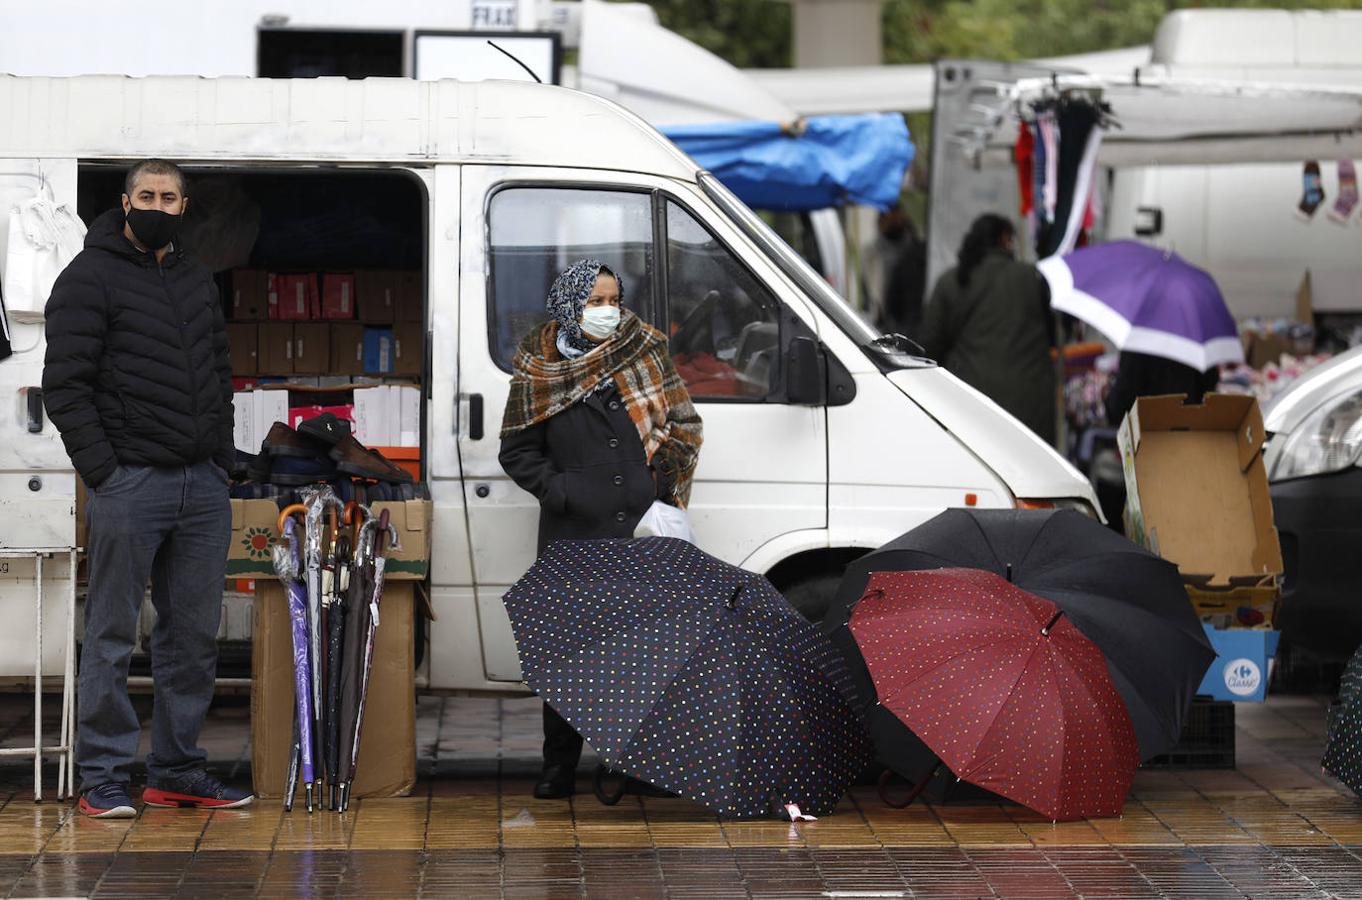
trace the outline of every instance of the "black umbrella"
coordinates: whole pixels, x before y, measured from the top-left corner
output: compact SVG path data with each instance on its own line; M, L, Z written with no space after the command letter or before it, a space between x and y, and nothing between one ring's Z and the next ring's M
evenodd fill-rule
M1125 702L1135 728L1141 760L1168 752L1178 741L1190 702L1215 654L1190 603L1176 566L1146 551L1088 517L1074 511L950 509L848 566L823 626L850 662L862 708L875 696L853 640L844 625L862 595L870 572L960 567L983 569L1008 579L1022 589L1054 602L1105 655L1113 682ZM868 725L886 762L896 759L895 746L910 759L899 771L915 778L924 759L916 739L877 721L878 711L867 709Z
M707 805L724 817L781 816L789 803L812 815L828 814L869 758L870 743L847 700L846 669L835 649L761 576L729 566L679 539L651 538L634 541L555 542L504 598L517 640L524 677L543 699L575 727L610 768Z

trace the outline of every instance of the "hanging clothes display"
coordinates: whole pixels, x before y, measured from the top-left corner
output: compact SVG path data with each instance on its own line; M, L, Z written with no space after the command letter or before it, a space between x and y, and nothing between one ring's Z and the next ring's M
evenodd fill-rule
M1018 184L1020 201L1019 214L1033 224L1035 173L1035 142L1032 130L1023 124L1018 133L1018 137L1014 147L1013 159L1017 169Z
M1038 185L1037 194L1045 197L1045 213L1039 217L1035 234L1037 256L1041 258L1064 253L1073 249L1086 222L1090 223L1089 210L1098 153L1105 125L1105 108L1086 95L1063 95L1057 98L1039 101L1032 106L1037 145L1044 147L1043 189Z
M1335 202L1327 215L1330 220L1341 225L1346 225L1351 218L1359 202L1359 193L1355 167L1352 159L1342 159L1337 162L1339 188Z
M1321 170L1317 161L1310 160L1304 163L1302 175L1302 196L1296 208L1296 216L1303 221L1308 221L1313 218L1319 208L1325 201L1326 195L1323 189Z

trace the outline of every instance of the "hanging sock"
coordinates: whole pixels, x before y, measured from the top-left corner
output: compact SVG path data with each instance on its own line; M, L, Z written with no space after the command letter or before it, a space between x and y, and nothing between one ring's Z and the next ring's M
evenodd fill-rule
M1319 207L1324 201L1326 196L1322 186L1321 170L1317 161L1308 161L1304 163L1303 176L1303 195L1297 207L1296 215L1303 221L1308 221L1312 219Z
M1328 213L1329 219L1341 225L1347 224L1359 202L1359 193L1358 189L1356 171L1352 160L1339 160L1337 164L1339 188L1335 202Z
M1018 135L1013 154L1017 171L1020 200L1019 212L1022 217L1029 217L1033 211L1034 201L1035 141L1030 125L1023 121L1018 130Z

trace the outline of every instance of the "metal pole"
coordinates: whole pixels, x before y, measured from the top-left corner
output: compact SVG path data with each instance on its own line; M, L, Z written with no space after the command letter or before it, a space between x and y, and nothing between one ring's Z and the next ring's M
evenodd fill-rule
M59 760L58 800L74 797L74 710L75 669L74 656L75 605L78 555L74 548L69 551L68 590L67 595L65 657L63 667L63 690L61 736L62 751Z
M36 589L34 705L34 803L42 801L41 767L42 761L42 625L43 599L43 555L37 552L34 556Z

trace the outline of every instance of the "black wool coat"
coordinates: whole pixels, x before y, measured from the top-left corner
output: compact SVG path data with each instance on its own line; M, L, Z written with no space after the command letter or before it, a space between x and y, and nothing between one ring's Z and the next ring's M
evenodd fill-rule
M659 493L666 494L667 485L656 486L638 431L614 387L582 400L562 412L502 440L498 458L504 470L519 486L540 500L538 550L541 554L551 541L632 537L635 527Z
M209 272L174 248L158 264L153 254L139 251L123 234L124 213L116 207L97 218L86 236L85 247L58 277L45 309L47 344L43 377L44 403L81 478L93 489L122 464L174 467L212 460L229 472L234 461L231 368L219 294Z

